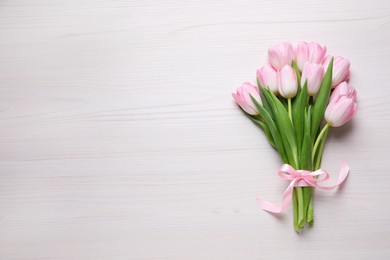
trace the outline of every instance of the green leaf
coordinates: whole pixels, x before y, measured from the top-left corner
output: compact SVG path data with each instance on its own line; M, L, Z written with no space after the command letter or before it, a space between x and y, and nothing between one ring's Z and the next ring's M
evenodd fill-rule
M301 149L300 160L300 165L301 169L312 170L312 150L311 129L311 122L310 117L311 111L311 107L309 107L305 110L304 115L304 123L303 140Z
M272 135L268 126L263 122L259 119L253 116L247 114L250 119L257 125L261 127L264 131L267 138L270 144L276 149L277 149Z
M274 118L275 124L280 131L281 136L289 162L294 168L298 167L297 149L294 129L291 121L289 117L286 109L279 99L269 90L264 91L264 95L269 103L272 110L275 116Z
M265 90L265 88L263 87L258 79L257 77L257 80L258 86L260 93L260 97L262 101L263 105L263 106L270 114L274 119L274 116L271 109L269 104L263 93Z
M296 136L298 151L298 155L300 158L302 143L304 132L304 128L305 110L307 103L307 80L299 94L295 99L295 109L293 109L293 121L295 128ZM310 132L310 127L309 130Z
M271 134L275 143L276 147L280 154L282 158L283 162L288 163L288 161L285 149L279 132L271 116L265 108L259 104L255 98L251 95L250 96L255 105L259 111L264 121L269 128Z
M282 97L280 97L278 98L283 105L288 112L288 100Z
M311 130L313 137L317 136L318 129L320 125L323 118L324 113L329 100L329 98L331 91L332 79L333 61L333 57L332 57L329 64L323 80L318 94L313 107L312 121L312 125ZM315 139L314 137L313 140Z

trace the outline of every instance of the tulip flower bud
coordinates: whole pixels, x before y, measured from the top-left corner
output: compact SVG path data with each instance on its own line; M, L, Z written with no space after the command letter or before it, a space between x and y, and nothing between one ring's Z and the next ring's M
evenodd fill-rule
M292 61L294 58L294 50L292 45L288 42L280 44L279 44L269 48L268 53L269 62L275 70L279 70L280 69L285 65L291 65Z
M239 89L238 87L237 93L232 93L233 98L244 111L251 115L256 115L260 114L256 106L252 100L250 96L250 95L260 104L262 104L258 87L255 86L248 82L245 82Z
M330 126L334 127L338 127L348 122L355 114L357 112L356 93L355 89L350 85L344 82L339 85L336 88L333 92L331 96L330 101L327 108L325 112L325 119Z
M304 68L305 63L308 62L317 64L321 64L323 61L325 57L326 51L326 46L322 47L321 45L316 42L306 43L308 42L302 42L298 44L295 54L297 64L300 71L302 71Z
M357 94L355 89L351 85L346 82L343 82L338 85L337 85L333 91L329 101L329 103L333 103L337 101L337 98L344 96L345 96L351 99L356 99Z
M304 67L305 63L309 62L309 47L307 42L303 42L299 43L295 51L295 56L297 65L300 71L302 71Z
M321 64L325 57L327 49L326 50L326 46L322 46L318 43L316 42L313 42L309 43L309 61L312 63Z
M307 87L308 95L311 96L315 96L318 92L321 86L322 80L323 80L324 72L322 64L308 63L306 63L303 69L301 80L301 86L303 87L304 84L307 79Z
M277 73L270 65L266 65L257 70L257 76L259 81L261 85L265 88L269 87L271 91L275 94L279 93L278 92L277 81Z
M334 60L333 64L332 79L332 86L333 88L342 82L348 80L350 75L350 69L349 71L350 66L350 62L346 59L342 57L335 57ZM328 55L325 59L323 63L323 64L325 71L327 70L331 57Z
M289 65L285 65L280 71L279 70L277 75L278 83L278 90L281 96L288 99L295 97L297 90L298 86L297 85L297 79L295 70L290 66Z

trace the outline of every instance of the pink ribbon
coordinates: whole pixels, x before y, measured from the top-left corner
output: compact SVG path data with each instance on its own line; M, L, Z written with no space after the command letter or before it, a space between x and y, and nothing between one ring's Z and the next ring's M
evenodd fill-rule
M263 210L265 210L274 213L280 213L288 207L291 202L294 187L305 187L309 186L325 190L331 190L335 188L339 185L344 182L348 175L350 169L348 165L343 161L341 165L339 176L338 180L336 184L332 186L321 186L317 184L329 180L329 174L326 170L320 169L313 172L308 171L304 170L295 170L291 165L287 164L283 164L278 171L278 175L284 179L290 181L289 185L283 194L282 198L282 202L281 207L275 204L264 200L259 198L258 200Z

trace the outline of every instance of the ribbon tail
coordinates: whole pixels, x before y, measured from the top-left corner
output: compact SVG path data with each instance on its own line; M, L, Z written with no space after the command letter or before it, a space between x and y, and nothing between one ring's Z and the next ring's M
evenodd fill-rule
M331 190L335 188L344 182L347 177L348 177L350 169L348 165L344 160L341 164L338 180L335 185L329 186L322 186L315 183L314 182L314 186L312 183L312 186L325 190Z
M269 212L278 214L283 212L291 203L293 190L295 183L296 180L294 179L289 185L283 194L281 206L279 206L275 204L265 200L259 198L257 199L262 209Z
M341 165L339 177L338 181L336 185L337 186L344 182L347 177L348 177L350 169L348 165L344 160Z

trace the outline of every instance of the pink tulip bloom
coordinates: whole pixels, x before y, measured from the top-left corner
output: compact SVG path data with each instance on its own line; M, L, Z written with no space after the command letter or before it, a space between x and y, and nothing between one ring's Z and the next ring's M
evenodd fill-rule
M348 122L357 112L356 93L355 89L350 85L345 82L343 82L335 88L331 96L330 101L327 108L325 112L325 119L330 126L334 127L338 127Z
M322 64L309 63L307 62L304 66L301 79L301 86L303 87L304 84L307 79L307 87L308 95L311 96L315 96L318 92L321 86L322 80L323 80L324 72Z
M351 99L356 99L357 93L354 87L347 83L348 82L343 82L338 85L337 85L333 91L329 101L329 103L333 103L337 101L336 99L337 99L343 96L347 97Z
M279 70L277 75L278 83L278 90L281 96L288 99L295 97L298 87L296 73L294 69L290 66L289 65L285 65L280 71Z
M322 46L316 42L312 42L308 43L306 42L302 42L298 44L295 54L297 64L300 71L302 71L304 68L305 63L308 62L317 64L321 64L323 61L325 57L326 53L326 46Z
M248 82L245 82L239 89L238 87L237 93L232 93L233 98L244 111L251 115L256 115L260 114L256 106L252 100L250 96L251 94L255 100L260 104L262 104L258 87L255 86Z
M346 59L342 57L339 56L334 58L332 75L332 86L333 88L342 82L348 80L350 75L350 62ZM332 57L328 55L325 59L323 63L324 69L326 71L328 67L331 58Z
M279 44L269 48L268 52L268 56L269 62L275 70L280 70L283 66L287 65L291 65L292 61L294 58L294 51L293 46L288 42L284 42L286 43Z
M259 81L262 86L262 87L266 88L269 87L272 92L276 94L278 93L277 80L277 72L269 65L265 65L257 70L257 76Z

